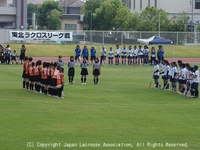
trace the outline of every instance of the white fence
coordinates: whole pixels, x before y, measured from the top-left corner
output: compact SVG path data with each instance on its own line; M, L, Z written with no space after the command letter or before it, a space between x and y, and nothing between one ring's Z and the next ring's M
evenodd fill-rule
M73 43L71 44L80 43L87 43L93 44L97 43L104 44L122 44L120 45L127 44L138 44L136 39L147 38L148 38L154 35L158 35L159 33L155 31L154 32L140 31L71 31L73 32L72 36L73 40L71 41L61 41L63 42L58 41L52 42L53 41L31 40L22 40L20 41L16 40L11 40L11 38L9 34L9 30L6 30L0 29L0 44L9 43L32 43L39 44L43 43L44 44L48 43L57 44L64 44ZM160 36L164 38L169 39L173 41L175 45L200 45L200 33L198 32L160 32ZM72 32L70 31L47 31L50 32Z

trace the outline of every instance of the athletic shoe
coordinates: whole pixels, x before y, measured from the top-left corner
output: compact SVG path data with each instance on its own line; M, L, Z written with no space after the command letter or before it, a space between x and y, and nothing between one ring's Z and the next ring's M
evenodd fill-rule
M84 85L84 83L81 84Z
M195 96L191 96L191 98L198 98Z

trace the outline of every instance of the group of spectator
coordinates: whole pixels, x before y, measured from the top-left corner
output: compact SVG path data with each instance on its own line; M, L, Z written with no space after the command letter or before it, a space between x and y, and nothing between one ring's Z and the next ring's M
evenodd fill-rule
M0 45L0 60L1 64L12 64L16 63L17 64L21 63L21 65L23 61L25 56L26 49L25 45L22 45L20 52L20 55L17 54L16 50L12 50L10 46L11 45L7 45L4 49L4 46L2 45Z

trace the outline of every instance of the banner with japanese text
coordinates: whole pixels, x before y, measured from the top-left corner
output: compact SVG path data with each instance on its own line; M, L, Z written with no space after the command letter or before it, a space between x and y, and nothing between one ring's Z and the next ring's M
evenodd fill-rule
M61 41L72 41L73 39L73 32L59 32L43 31L11 31L10 29L9 33L10 35L10 40L21 40L19 41L26 40L32 40L49 41L56 41L54 42Z

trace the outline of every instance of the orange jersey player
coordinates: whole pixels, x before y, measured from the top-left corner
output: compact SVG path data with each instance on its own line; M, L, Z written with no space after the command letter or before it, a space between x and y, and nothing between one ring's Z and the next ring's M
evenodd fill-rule
M30 90L33 90L34 80L35 82L34 78L35 64L35 62L31 62L31 64L29 68L29 80L30 86Z
M61 71L59 65L57 68L59 71L57 75L57 90L58 98L61 98L62 97L62 93L64 86L64 73Z
M52 77L54 73L54 69L55 70L53 65L55 64L52 62L50 63L48 63L48 69L47 74L48 72L47 86L48 93L49 97L50 95L54 95L52 93L51 83L52 85Z
M57 88L56 90L57 82L57 76L59 72L59 70L57 68L57 63L54 63L51 71L51 80L50 87L52 87L48 90L50 90L51 96L57 97L58 93L57 95Z
M41 85L40 86L41 82L41 75L42 67L41 66L42 62L43 61L39 60L36 62L36 66L34 71L35 85L35 89L36 93L40 93L40 89Z
M46 95L47 93L46 89L47 85L48 73L47 63L45 62L43 62L43 67L41 71L41 79L42 89L42 93Z
M31 57L29 57L27 63L26 61L25 69L25 73L26 79L25 77L26 84L26 88L28 91L29 87L29 69L31 65L33 58Z

